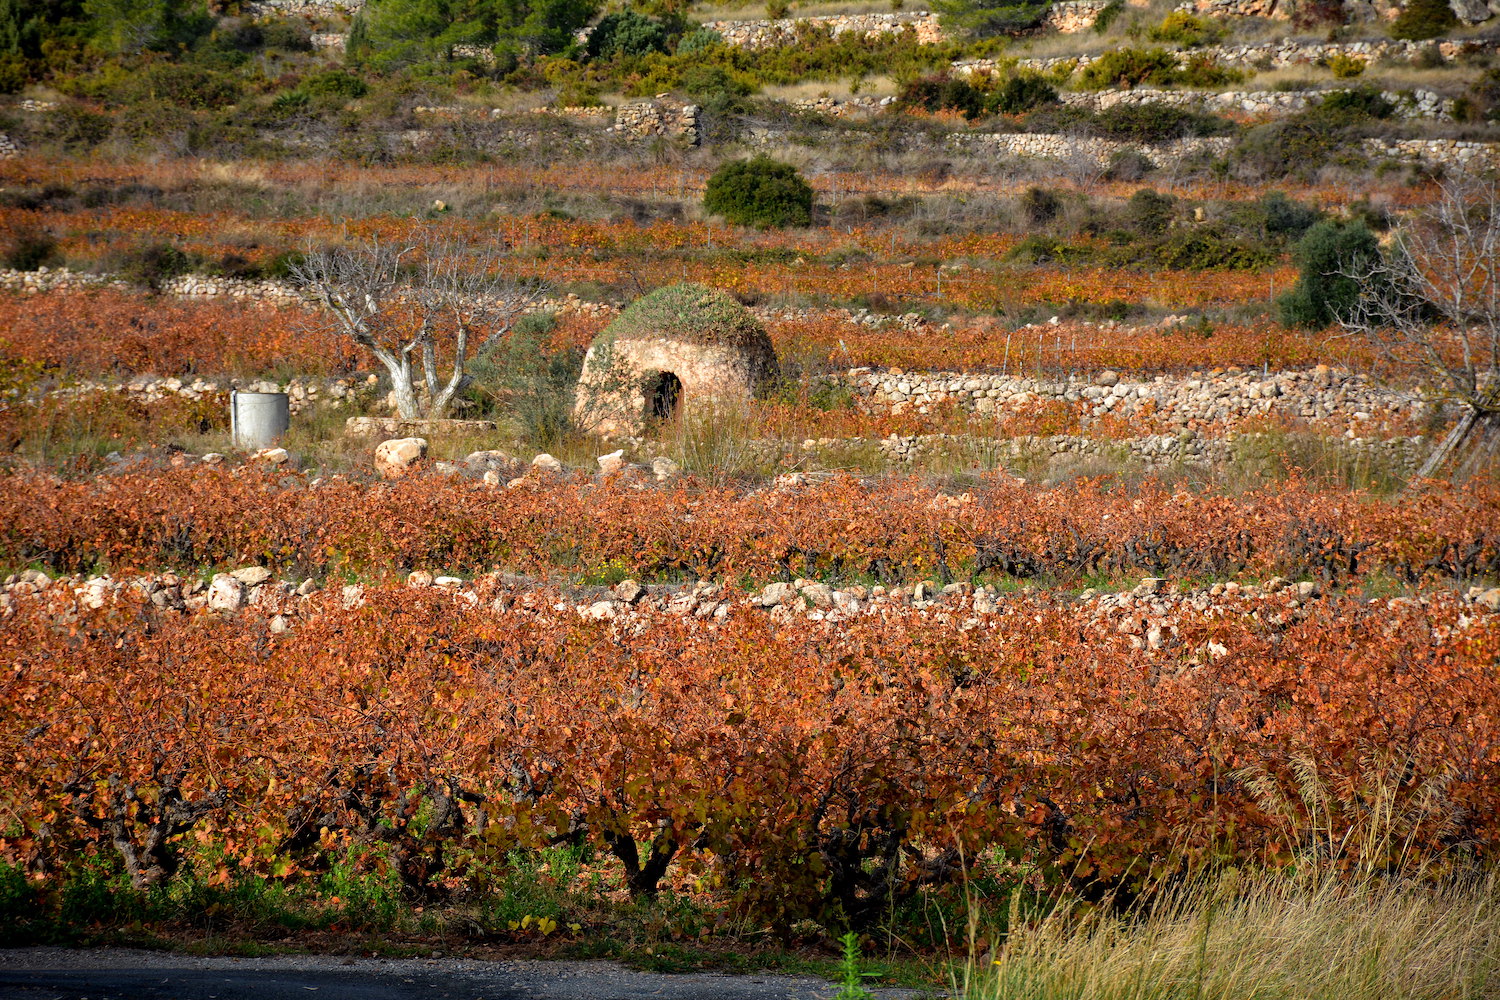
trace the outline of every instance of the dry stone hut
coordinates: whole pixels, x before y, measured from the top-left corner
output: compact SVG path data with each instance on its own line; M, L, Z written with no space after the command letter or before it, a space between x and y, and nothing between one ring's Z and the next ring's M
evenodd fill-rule
M585 354L574 412L580 426L600 435L636 434L653 422L671 419L680 413L710 402L747 401L760 395L779 374L775 352L764 329L748 310L724 292L698 284L681 284L659 288L628 306L596 339Z

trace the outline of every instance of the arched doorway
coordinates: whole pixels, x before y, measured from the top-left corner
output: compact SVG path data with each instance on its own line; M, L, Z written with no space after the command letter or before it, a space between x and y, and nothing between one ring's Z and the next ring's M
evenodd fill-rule
M646 399L646 416L648 420L662 421L669 420L676 416L680 404L682 392L682 382L673 372L660 372L651 381Z

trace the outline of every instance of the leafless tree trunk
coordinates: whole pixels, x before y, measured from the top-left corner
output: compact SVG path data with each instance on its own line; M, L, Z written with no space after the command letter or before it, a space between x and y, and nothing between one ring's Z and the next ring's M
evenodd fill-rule
M541 297L543 284L518 281L503 270L504 248L498 243L467 244L436 238L396 247L374 240L360 244L310 249L291 270L293 280L322 306L337 328L365 348L385 367L392 383L397 415L403 419L441 418L470 381L466 366L507 334L516 320ZM415 383L417 362L421 367L421 400Z
M1438 202L1414 214L1397 232L1377 263L1357 274L1344 272L1361 283L1361 297L1350 315L1338 319L1346 332L1363 337L1392 359L1418 362L1429 377L1437 398L1461 405L1463 417L1431 455L1417 475L1430 476L1473 442L1482 453L1493 450L1493 437L1500 433L1500 180L1467 174L1443 183Z

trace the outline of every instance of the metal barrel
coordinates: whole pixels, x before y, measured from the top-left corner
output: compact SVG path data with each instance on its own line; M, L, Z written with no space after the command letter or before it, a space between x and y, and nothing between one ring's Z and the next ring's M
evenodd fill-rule
M231 393L231 429L235 447L248 450L253 450L270 447L288 431L290 423L289 397L286 393L246 392Z

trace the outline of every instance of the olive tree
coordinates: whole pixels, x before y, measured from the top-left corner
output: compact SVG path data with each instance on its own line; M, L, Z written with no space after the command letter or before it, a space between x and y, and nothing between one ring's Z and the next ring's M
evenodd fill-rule
M457 395L472 382L471 361L495 347L544 292L542 282L518 280L503 268L504 247L497 241L476 244L434 240L401 245L371 241L309 249L290 269L292 281L321 306L335 327L373 355L385 367L393 386L396 413L403 419L444 417Z
M1388 357L1406 363L1416 362L1424 371L1436 396L1461 408L1460 420L1419 471L1420 476L1431 475L1451 458L1467 449L1464 465L1470 468L1493 452L1500 437L1500 180L1467 174L1443 183L1437 201L1413 213L1393 234L1388 246L1372 259L1340 273L1358 282L1358 299L1335 317L1347 334L1364 338Z

